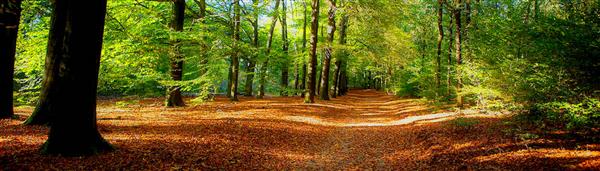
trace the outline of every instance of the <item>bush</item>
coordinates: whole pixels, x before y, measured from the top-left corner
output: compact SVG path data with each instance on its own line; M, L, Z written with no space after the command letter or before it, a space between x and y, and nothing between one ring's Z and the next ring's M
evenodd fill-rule
M540 121L546 124L557 127L565 128L569 130L584 131L590 130L594 128L598 128L600 125L600 100L593 98L586 98L579 103L555 102L536 104L530 110L530 119L534 121Z

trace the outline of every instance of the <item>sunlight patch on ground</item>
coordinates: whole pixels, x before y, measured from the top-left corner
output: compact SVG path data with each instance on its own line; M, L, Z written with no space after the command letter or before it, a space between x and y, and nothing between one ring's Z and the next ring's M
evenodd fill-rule
M404 125L414 123L420 121L430 120L435 119L441 119L449 117L456 115L455 113L441 113L437 114L433 114L414 116L407 117L403 119L393 121L381 122L355 122L357 123L349 122L336 122L328 121L318 118L306 116L287 116L282 119L297 122L301 122L309 124L326 126L349 127L366 127L389 126L393 126Z
M527 150L521 150L513 152L499 153L491 155L485 156L479 156L472 159L479 162L492 161L499 161L503 159L518 158L528 157L541 158L556 158L560 159L579 158L583 158L600 157L600 152L598 151L569 150L563 149L531 149Z

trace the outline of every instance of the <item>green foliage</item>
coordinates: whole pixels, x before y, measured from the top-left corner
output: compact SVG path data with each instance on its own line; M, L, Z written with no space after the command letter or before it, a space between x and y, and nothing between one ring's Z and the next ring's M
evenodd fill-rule
M533 120L540 120L544 121L544 124L548 124L559 128L563 127L570 130L589 130L592 128L598 128L600 125L600 100L593 98L585 98L584 100L578 103L558 102L552 102L534 105L530 111L529 116Z

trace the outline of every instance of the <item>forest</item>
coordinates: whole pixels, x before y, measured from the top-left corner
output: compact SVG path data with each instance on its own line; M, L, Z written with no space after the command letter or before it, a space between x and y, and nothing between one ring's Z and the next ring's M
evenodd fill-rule
M0 170L540 170L600 170L600 0L84 0L0 0Z

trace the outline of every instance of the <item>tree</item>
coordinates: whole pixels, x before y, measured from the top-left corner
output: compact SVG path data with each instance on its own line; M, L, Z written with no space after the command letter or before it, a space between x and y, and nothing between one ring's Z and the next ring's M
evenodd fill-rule
M321 81L320 92L320 100L329 100L329 83L330 67L331 59L333 55L333 43L336 27L335 18L335 14L337 9L335 0L328 0L330 8L329 9L328 16L327 39L326 46L324 52L324 57L322 67Z
M42 148L43 154L56 154L70 156L90 155L113 150L112 146L102 138L97 128L96 121L96 94L103 37L103 32L106 9L106 0L92 0L86 1L72 0L54 1L54 8L48 46L48 57L53 60L50 64L54 67L46 67L54 70L46 71L54 73L46 76L45 86L52 85L57 86L53 89L57 96L47 103L52 104L51 126L48 138Z
M272 44L273 35L277 21L279 15L278 10L280 2L280 0L275 0L275 5L272 20L271 26L268 35L267 45L266 54L267 58L266 58L261 67L261 78L259 88L259 93L257 97L258 98L263 98L265 93L265 88L267 73L268 65L268 61L269 61Z
M237 93L238 91L239 65L239 53L238 46L240 38L240 26L241 24L240 15L241 8L240 10L239 0L234 0L234 22L233 43L233 51L231 55L231 64L232 68L231 73L232 73L231 82L231 91L229 92L231 101L238 101Z
M312 6L311 4L312 9L311 20L311 32L309 58L309 67L308 72L309 76L307 84L308 84L308 89L305 98L304 103L314 103L315 101L316 82L317 64L317 56L316 52L318 40L318 31L319 27L318 23L319 17L319 0L312 0Z
M255 69L256 65L255 61L258 57L258 53L255 54L257 55L253 55L253 59L249 59L248 61L247 68L246 72L247 72L245 87L245 96L249 97L253 95L253 85L255 73ZM257 52L259 49L259 25L258 21L259 17L258 0L253 0L253 20L251 23L253 27L253 35L252 44L256 50Z
M175 40L172 42L173 46L173 51L170 59L171 67L171 76L173 80L177 82L182 81L183 77L183 72L184 58L182 53L181 55L181 43L179 40ZM183 30L185 14L185 0L173 0L173 17L170 24L170 28L176 32L182 32ZM167 101L166 105L169 107L185 106L181 93L181 86L170 86L168 92L167 97Z
M305 53L307 49L307 38L308 12L307 5L306 1L303 1L302 0L304 9L303 14L303 25L302 44L302 50L303 54L302 56L303 60L302 67L302 81L300 87L302 90L301 97L305 97L306 84L307 74L307 66L305 58Z
M435 77L436 87L436 93L438 92L440 88L441 72L441 64L442 46L442 42L444 38L444 30L442 22L443 22L443 1L445 0L438 0L438 4L437 11L438 12L437 19L438 33L437 46L436 67Z
M463 106L463 101L461 92L462 88L462 81L461 70L462 60L461 45L462 41L461 32L462 29L461 24L461 11L460 6L462 2L462 0L454 0L455 4L460 7L454 9L453 12L455 23L456 28L455 33L455 51L457 63L456 75L457 83L456 87L457 99L457 106L460 108L464 107Z
M339 95L341 95L340 91L341 75L342 74L341 69L342 71L343 57L347 55L345 50L341 49L335 60L335 66L333 82L333 90L332 97L335 98ZM340 29L339 36L340 34L339 40L339 44L343 46L347 43L346 38L347 34L348 20L348 16L345 10L341 12L342 13L342 17L340 23ZM344 1L343 0L340 2L342 9L344 6Z
M284 54L283 55L282 71L281 80L281 86L280 84L281 90L281 96L287 96L287 90L289 78L289 67L288 63L289 45L288 37L287 14L286 0L282 0L282 13L281 17L282 33L282 39L283 43L282 48Z
M200 55L199 76L201 77L206 75L208 71L208 57L207 53L209 48L207 43L206 42L206 36L201 36L200 51ZM199 20L200 18L202 24L202 28L204 28L204 31L208 30L206 19L206 1L204 0L195 0L196 3L199 7ZM201 89L201 91L205 91L203 90Z
M13 107L13 85L16 44L21 13L21 0L5 0L0 2L0 119L12 118L14 114Z

